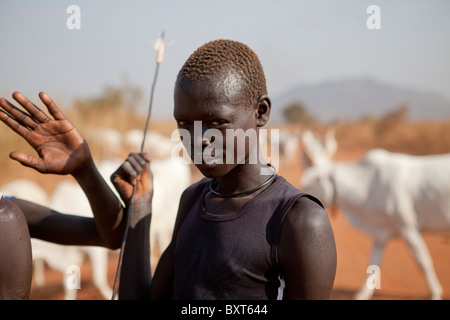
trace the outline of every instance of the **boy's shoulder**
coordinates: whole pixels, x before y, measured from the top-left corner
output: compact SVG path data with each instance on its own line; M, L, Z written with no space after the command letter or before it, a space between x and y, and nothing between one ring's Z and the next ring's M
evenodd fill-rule
M306 228L307 230L319 232L325 228L328 228L330 223L328 214L320 201L316 198L308 194L305 194L297 199L286 215L285 221L283 223L284 228L288 229L289 228L297 232L304 232Z
M0 199L0 219L1 229L3 232L0 232L0 236L4 236L5 232L13 233L17 230L21 230L25 224L26 227L26 221L24 216L20 208L13 202L8 198L1 196Z
M328 221L328 215L323 205L319 199L312 195L304 192L300 189L292 185L291 183L281 176L279 176L282 182L289 191L285 195L292 194L295 201L293 201L286 214L283 225L290 225L294 228L299 228L303 226L310 228L316 224L327 223Z
M309 204L313 207L317 206L323 209L324 207L320 200L314 196L310 194L304 192L300 189L291 184L291 183L282 176L281 175L277 177L281 182L281 183L285 185L290 192L291 193L296 197L296 201L295 203L296 205L301 204Z

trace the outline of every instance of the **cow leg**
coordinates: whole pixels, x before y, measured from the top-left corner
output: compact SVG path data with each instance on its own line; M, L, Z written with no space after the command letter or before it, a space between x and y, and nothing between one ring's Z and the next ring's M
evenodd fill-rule
M73 280L69 278L73 275L66 273L64 273L63 276L63 280L64 296L64 300L76 300L77 294L77 288L72 288L69 286L69 282L70 282Z
M389 238L386 234L383 236L378 236L374 239L374 243L371 254L370 259L370 265L374 265L379 266L383 255L386 243ZM361 288L356 294L354 298L357 300L366 300L370 299L373 295L375 288L371 285L369 285L370 280L372 275L369 273Z
M99 290L104 298L108 300L112 298L112 289L108 283L108 253L107 249L100 247L88 247L86 250L89 256L91 263L93 274L93 282Z
M438 279L434 270L433 263L425 242L417 229L411 228L406 229L402 230L401 234L407 243L415 259L420 267L423 271L425 275L426 280L431 293L431 299L436 300L441 299L442 291L443 291Z
M37 259L33 261L33 278L34 284L36 288L41 288L44 286L45 282L45 263L43 259Z

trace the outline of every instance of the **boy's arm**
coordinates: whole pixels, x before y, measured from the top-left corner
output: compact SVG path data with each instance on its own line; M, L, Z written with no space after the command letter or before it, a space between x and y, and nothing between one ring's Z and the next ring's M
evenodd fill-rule
M333 232L327 214L323 208L307 197L301 197L296 202L287 215L282 226L279 246L278 257L280 265L284 273L286 286L285 295L288 299L330 299L336 270L336 251Z
M121 269L119 287L119 299L123 300L150 299L150 293L151 276L150 259L150 238L151 206L153 194L153 183L151 173L149 167L149 157L145 154L131 153L126 160L111 177L112 182L119 193L126 206L126 215L130 214L127 236L123 254L123 259Z
M84 191L89 201L95 217L95 225L103 242L98 245L105 245L111 248L117 248L120 244L124 226L122 208L118 199L105 182L95 166L88 146L82 135L64 115L49 96L42 92L38 95L47 108L52 118L32 103L20 93L14 91L13 98L23 107L24 111L16 107L4 98L0 98L0 120L25 139L37 153L37 158L23 152L11 152L10 157L25 166L33 168L41 173L70 174L76 179ZM37 212L45 221L49 232L61 233L63 225L52 223L62 217L50 219L47 218L52 213L39 211L43 208L29 205L21 208L24 212L28 222L31 215ZM44 220L34 219L30 229L36 229ZM73 221L86 220L81 218L73 217ZM46 233L43 238L52 237L51 233ZM83 236L80 232L80 242ZM96 228L87 228L91 230Z
M108 247L100 235L98 231L97 227L93 218L59 213L51 209L19 198L14 198L9 200L17 204L24 214L31 237L40 239L64 245L91 245Z

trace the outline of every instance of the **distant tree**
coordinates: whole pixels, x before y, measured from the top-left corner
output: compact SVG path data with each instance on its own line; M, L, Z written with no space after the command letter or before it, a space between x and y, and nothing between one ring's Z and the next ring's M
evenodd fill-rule
M402 104L390 110L381 117L380 122L389 123L398 123L407 121L410 109L408 105L406 104Z
M94 96L75 99L74 103L74 107L80 111L80 112L88 114L93 111L115 112L124 109L135 109L140 104L142 97L142 90L137 86L130 82L127 77L121 77L121 83L117 85L109 84L105 85L100 93Z
M305 125L309 125L315 123L316 121L314 117L310 114L305 106L305 105L300 102L293 102L283 109L283 115L286 121L290 123L296 123Z
M139 109L142 99L142 91L140 87L130 82L127 77L122 77L120 83L116 84L107 84L103 86L102 90L93 96L77 98L73 101L72 121L77 124L80 129L91 126L106 127L112 127L120 131L124 131L131 127L142 126L136 119L141 119Z
M393 108L380 117L376 124L376 133L378 136L382 136L396 128L399 124L407 122L410 108L407 104L402 104L394 108Z

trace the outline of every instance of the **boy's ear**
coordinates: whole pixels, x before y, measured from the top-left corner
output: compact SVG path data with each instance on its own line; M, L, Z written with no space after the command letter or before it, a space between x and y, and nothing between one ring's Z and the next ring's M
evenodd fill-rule
M262 95L258 98L256 114L257 118L257 126L259 127L263 127L268 121L270 117L271 105L271 101L270 99L266 94Z

